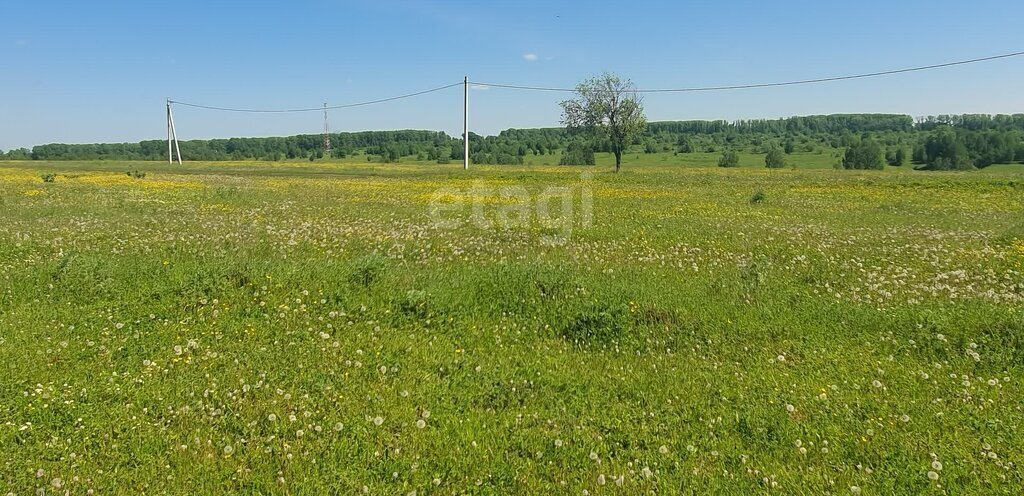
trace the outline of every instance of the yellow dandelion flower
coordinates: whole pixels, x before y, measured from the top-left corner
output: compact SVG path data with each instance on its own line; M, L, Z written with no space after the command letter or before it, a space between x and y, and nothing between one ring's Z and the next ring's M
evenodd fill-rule
M1024 239L1017 239L1013 244L1014 249L1015 249L1018 254L1024 255Z

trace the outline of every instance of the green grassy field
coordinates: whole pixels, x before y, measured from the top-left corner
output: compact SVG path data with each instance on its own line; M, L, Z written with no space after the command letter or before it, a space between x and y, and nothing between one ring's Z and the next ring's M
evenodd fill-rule
M966 173L925 173L903 168L865 172L831 170L834 156L794 155L795 169L765 170L759 156L742 156L739 170L713 167L717 154L656 155L627 158L620 175L602 167L482 166L463 172L460 164L244 163L0 162L0 492L63 494L293 493L298 494L748 494L1021 494L1024 490L1024 165Z
M645 153L634 149L632 152L624 154L624 161L633 166L705 167L716 165L722 153L699 152L678 154L671 152ZM829 169L841 161L843 150L824 149L820 152L799 152L786 156L788 166L803 169ZM558 166L562 156L561 149L544 155L527 154L524 158L524 165L547 166ZM746 152L739 152L741 168L764 168L764 154L757 154ZM357 153L342 159L329 161L328 163L357 165L369 163L369 157L363 153ZM595 156L598 166L614 166L614 157L608 153L599 153ZM436 165L431 161L419 161L410 156L402 159L401 163L429 166ZM310 163L305 159L297 159L286 163ZM449 165L461 163L460 159L451 161ZM1012 170L1018 164L1009 165ZM906 165L907 169L913 168Z

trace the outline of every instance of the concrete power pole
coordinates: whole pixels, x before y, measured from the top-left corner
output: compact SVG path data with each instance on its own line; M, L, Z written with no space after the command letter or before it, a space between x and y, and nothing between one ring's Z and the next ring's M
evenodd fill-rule
M173 142L174 149L177 153L177 161L180 166L182 162L181 154L174 124L170 98L168 99L166 104L168 140L168 156L169 164L173 164L172 145L172 140Z
M332 147L329 128L327 103L323 103L324 109L323 114L324 118L323 135L322 137L323 141L324 153L326 158L330 159Z
M464 170L468 170L470 161L469 142L468 113L468 100L469 90L468 75L464 79Z

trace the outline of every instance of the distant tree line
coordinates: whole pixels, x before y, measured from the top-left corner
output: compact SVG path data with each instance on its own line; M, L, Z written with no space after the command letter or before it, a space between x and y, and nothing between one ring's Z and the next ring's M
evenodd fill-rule
M707 152L720 154L742 152L771 155L772 167L785 162L785 156L794 153L838 154L837 166L858 169L912 164L920 169L939 170L982 168L997 163L1024 162L1024 114L1004 115L944 115L916 119L904 115L882 114L843 114L794 117L772 120L651 122L631 144L628 153L684 153ZM508 129L495 136L469 135L473 163L488 164L520 164L528 156L553 155L552 163L579 165L594 164L594 154L614 152L611 142L599 139L585 140L563 128ZM365 160L385 162L426 161L441 163L463 160L462 138L435 131L404 130L331 133L331 159L359 155ZM233 160L313 160L325 158L321 134L281 137L192 140L180 142L182 154L188 160L216 161ZM51 144L0 152L0 160L167 160L166 140L151 140L137 143L91 144ZM738 156L727 155L722 165L731 167Z

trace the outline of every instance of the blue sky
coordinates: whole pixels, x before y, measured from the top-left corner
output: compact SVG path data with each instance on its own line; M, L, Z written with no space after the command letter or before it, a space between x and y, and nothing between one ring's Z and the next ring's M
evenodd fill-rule
M381 98L460 81L464 74L477 81L565 87L604 71L614 71L646 88L756 83L876 71L1024 50L1023 1L709 1L421 1L163 2L70 2L0 0L0 61L0 150L52 142L121 142L164 137L164 98L211 105L266 108L318 106ZM887 112L911 114L1024 112L1024 61L1024 57L928 72L808 86L713 93L647 95L646 106L649 120L768 118L838 112ZM332 130L433 129L461 133L461 89L455 88L423 97L331 113ZM181 139L318 133L322 125L320 114L243 115L177 107L175 117ZM560 94L491 89L471 92L471 130L490 135L507 128L558 125Z

